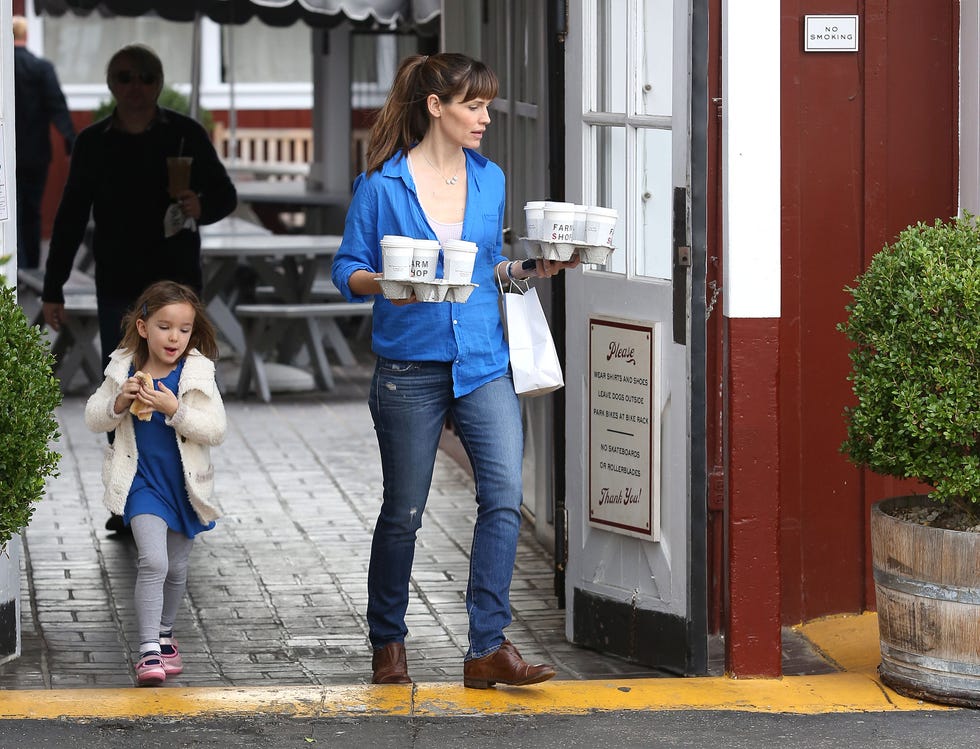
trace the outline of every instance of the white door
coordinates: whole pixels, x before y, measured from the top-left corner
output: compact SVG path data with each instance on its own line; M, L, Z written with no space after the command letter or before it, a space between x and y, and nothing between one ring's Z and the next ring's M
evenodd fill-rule
M698 0L586 0L570 3L566 64L566 200L618 209L615 250L605 264L566 274L566 506L568 514L567 635L572 641L640 662L685 673L706 671L706 631L703 463L695 457L692 470L692 422L704 417L692 403L692 382L703 388L703 376L692 362L692 341L703 340L692 326L691 260L692 170L703 178L703 160L692 158L692 142L700 142L691 118L691 88L704 92L690 61L703 51L697 26L706 4ZM694 319L703 322L703 297ZM695 265L703 262L703 252L694 252Z

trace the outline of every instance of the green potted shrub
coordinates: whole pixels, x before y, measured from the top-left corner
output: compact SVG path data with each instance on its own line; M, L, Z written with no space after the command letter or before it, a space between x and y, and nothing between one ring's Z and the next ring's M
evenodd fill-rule
M46 478L56 475L60 455L51 448L51 442L59 437L55 411L63 399L60 386L53 372L54 361L46 337L39 328L30 324L16 300L14 289L7 285L6 279L0 272L0 663L20 653L19 606L19 533L29 524L36 503L44 496Z
M887 499L874 505L871 515L871 539L882 658L879 672L884 682L904 695L980 707L980 445L980 230L974 217L967 216L908 227L894 243L882 249L849 291L854 300L845 307L849 317L838 328L852 341L850 381L857 404L846 409L847 437L841 448L853 463L884 475L917 480L931 488L928 494Z

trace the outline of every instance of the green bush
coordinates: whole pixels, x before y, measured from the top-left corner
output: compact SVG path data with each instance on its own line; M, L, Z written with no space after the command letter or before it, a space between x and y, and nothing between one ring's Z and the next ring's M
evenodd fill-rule
M159 106L170 109L189 116L190 112L190 102L189 98L165 84L157 101ZM115 107L115 100L111 99L103 101L93 113L93 122L96 122L110 115ZM208 132L212 132L214 125L213 117L208 109L200 108L198 119Z
M7 542L29 524L36 503L44 496L46 477L56 475L60 455L48 446L59 437L58 426L54 413L62 399L60 384L53 372L54 359L50 352L46 337L39 328L30 324L15 299L14 289L8 286L0 274L0 551Z
M845 410L848 437L841 447L851 461L884 475L921 480L933 489L929 496L940 502L953 501L967 508L980 500L980 284L980 231L973 216L910 226L873 258L869 267L848 290L854 301L847 305L848 319L837 327L854 343L850 380L858 404Z

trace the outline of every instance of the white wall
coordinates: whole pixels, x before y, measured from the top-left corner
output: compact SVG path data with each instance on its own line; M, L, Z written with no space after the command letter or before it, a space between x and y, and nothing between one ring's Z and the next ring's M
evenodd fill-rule
M960 57L960 192L959 198L960 210L980 216L980 0L961 0Z
M729 317L775 318L780 316L780 235L781 213L780 176L780 0L758 0L748 3L737 0L722 0L722 109L724 265L724 314Z
M16 278L16 215L14 93L12 17L12 0L0 0L0 126L2 126L2 147L0 167L0 180L3 184L5 211L0 222L0 257L10 255L10 260L0 267L0 273L11 279Z
M32 2L27 2L25 15L28 20L28 47L36 54L50 58L59 70L63 90L72 111L94 110L109 97L101 72L109 55L123 43L143 40L163 56L168 85L185 94L190 92L188 68L191 60L181 60L181 65L167 65L166 44L178 39L189 46L193 24L155 20L157 30L165 29L170 36L157 39L138 36L122 41L111 35L105 39L99 33L99 16L77 17L68 14L57 21L63 26L73 26L69 35L75 45L93 52L92 65L100 72L88 83L72 82L60 62L51 55L54 50L45 50L45 18L34 13ZM303 81L276 81L254 82L236 79L233 92L230 83L222 80L221 65L222 27L205 17L201 25L201 105L208 110L229 109L232 102L237 110L264 109L308 109L312 107L313 98L312 67ZM248 35L236 27L229 27L225 32L237 38L232 42L236 59L243 60L256 52L248 50ZM292 27L303 45L289 49L289 54L305 63L312 33L301 26ZM105 49L93 50L101 43L112 45ZM275 51L263 50L264 54L275 54Z

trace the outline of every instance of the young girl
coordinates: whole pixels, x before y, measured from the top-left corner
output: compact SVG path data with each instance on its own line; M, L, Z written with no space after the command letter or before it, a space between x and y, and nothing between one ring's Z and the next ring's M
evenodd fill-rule
M212 502L213 476L209 447L223 441L227 421L215 378L216 339L214 330L197 295L187 286L164 280L147 287L125 319L124 335L119 348L112 352L103 383L87 402L85 417L87 426L95 432L116 431L115 442L108 446L102 472L105 487L104 502L111 512L121 514L131 529L139 552L135 601L140 643L135 668L138 685L157 685L182 672L182 661L171 629L185 589L189 557L196 534L212 528L219 512ZM152 377L152 388L142 376Z

